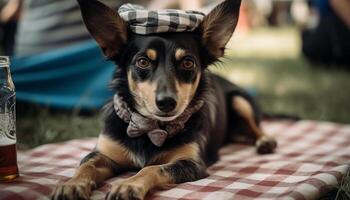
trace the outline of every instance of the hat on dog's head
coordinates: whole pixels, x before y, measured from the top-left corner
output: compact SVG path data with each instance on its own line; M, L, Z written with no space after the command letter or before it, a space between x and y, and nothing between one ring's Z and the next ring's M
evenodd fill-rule
M118 12L121 17L128 25L131 31L137 34L147 35L147 34L167 32L181 32L192 31L196 29L202 21L205 15L206 14L196 11L188 11L171 9L159 10L160 11L147 10L143 7L138 5L128 4L124 4L119 8Z

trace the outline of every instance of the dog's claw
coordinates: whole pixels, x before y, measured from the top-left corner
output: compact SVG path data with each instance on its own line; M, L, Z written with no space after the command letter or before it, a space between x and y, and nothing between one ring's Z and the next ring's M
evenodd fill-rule
M91 192L92 186L93 184L85 182L69 182L65 183L62 185L57 186L53 193L51 195L51 200L63 200L61 199L68 200L77 200L75 199L82 200L88 200Z
M275 138L267 136L264 136L257 140L256 143L257 152L260 154L266 154L273 153L277 146L277 140L276 142Z
M139 186L128 183L120 183L112 186L111 190L107 194L105 199L108 200L140 200L144 199L145 193L145 192L144 188Z

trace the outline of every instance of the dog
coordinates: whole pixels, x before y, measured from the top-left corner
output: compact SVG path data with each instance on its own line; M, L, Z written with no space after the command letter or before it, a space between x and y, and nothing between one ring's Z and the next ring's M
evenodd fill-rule
M186 32L172 32L144 35L135 34L130 31L127 24L114 10L95 0L78 0L86 27L101 48L106 58L116 63L117 67L110 85L116 94L113 100L104 107L104 126L94 150L84 158L72 178L66 182L56 187L52 195L52 199L88 199L94 189L107 179L129 170L139 170L137 174L125 180L114 183L105 199L143 199L150 190L156 188L164 188L177 184L201 179L208 176L206 168L218 160L218 150L225 144L242 139L256 145L257 153L264 154L273 152L277 145L275 139L266 135L260 127L259 123L262 114L254 100L243 90L224 79L210 73L208 66L216 63L224 56L225 48L233 33L238 21L241 0L226 0L211 11L194 31ZM143 126L147 128L150 123L158 128L145 134L139 134L138 128ZM163 139L164 134L174 132Z

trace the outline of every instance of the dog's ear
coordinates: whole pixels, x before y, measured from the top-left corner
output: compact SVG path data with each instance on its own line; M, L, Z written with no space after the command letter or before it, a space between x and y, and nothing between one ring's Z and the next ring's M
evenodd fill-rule
M211 11L203 20L199 28L200 28L202 36L202 42L208 49L210 54L217 59L224 55L225 47L232 35L236 27L238 21L241 2L241 0L226 0L220 4Z
M127 25L119 15L113 10L102 3L96 0L78 0L84 22L88 30L92 36L97 42L101 48L104 54L108 59L118 54L122 45L126 43L127 39Z

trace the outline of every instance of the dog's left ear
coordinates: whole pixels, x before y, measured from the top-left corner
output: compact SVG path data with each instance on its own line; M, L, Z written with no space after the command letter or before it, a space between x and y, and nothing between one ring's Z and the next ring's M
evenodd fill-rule
M238 21L241 2L241 0L226 0L220 4L211 11L203 20L203 21L199 27L202 35L202 42L208 49L210 54L216 59L220 58L224 55L225 47L232 35L236 27Z
M119 52L122 45L126 43L127 39L127 25L123 20L118 14L118 13L102 3L96 0L78 0L84 22L88 30L92 36L97 42L101 48L105 56L109 58L116 56Z

